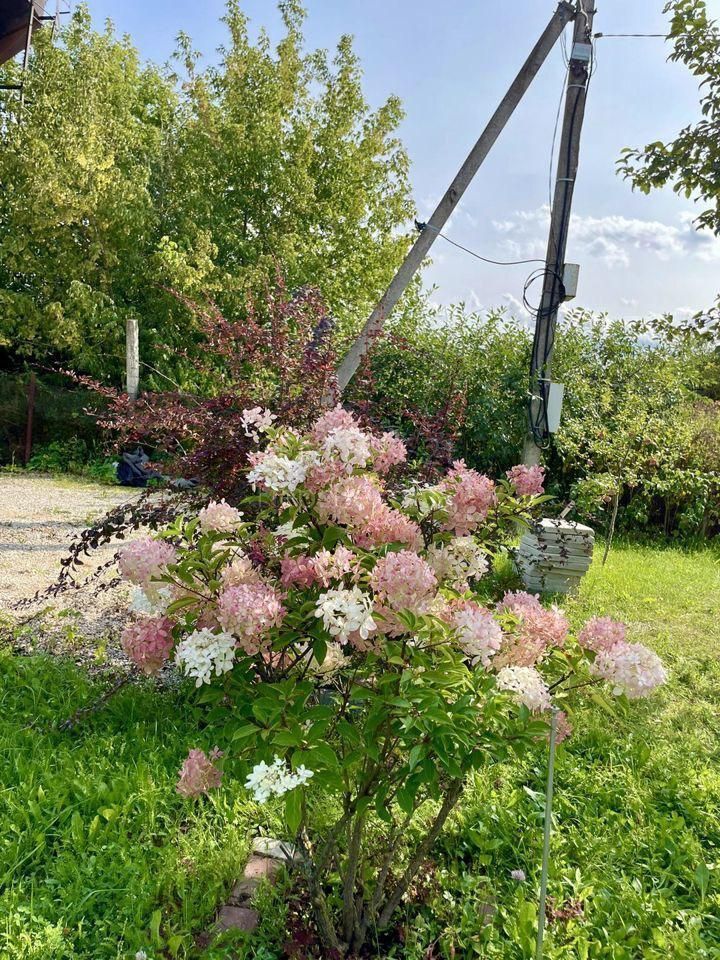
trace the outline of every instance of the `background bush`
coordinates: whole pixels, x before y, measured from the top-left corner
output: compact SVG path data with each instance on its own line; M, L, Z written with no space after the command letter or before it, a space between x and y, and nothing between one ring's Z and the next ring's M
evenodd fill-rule
M669 336L665 325L630 324L575 310L560 323L555 347L554 378L566 386L562 425L546 454L555 495L576 501L581 515L601 526L608 523L617 497L619 524L628 530L660 526L667 532L705 535L717 530L720 513L720 405L717 400L718 352L707 340L689 334ZM378 403L383 397L388 420L402 432L409 427L407 412L415 408L430 411L452 391L462 392L466 401L449 427L458 431L457 453L475 468L493 473L507 469L520 459L525 431L531 332L501 312L467 315L455 307L444 320L416 313L393 323L390 337L378 344L373 361L373 385Z

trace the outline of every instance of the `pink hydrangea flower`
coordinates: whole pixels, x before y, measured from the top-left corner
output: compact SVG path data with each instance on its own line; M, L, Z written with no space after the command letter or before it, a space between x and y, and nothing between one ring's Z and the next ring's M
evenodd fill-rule
M378 438L373 438L372 445L374 470L381 475L386 474L392 467L405 462L407 458L407 449L405 443L392 432L385 432Z
M470 658L473 665L480 663L483 667L487 668L495 654L500 650L503 640L503 632L491 611L472 600L464 600L452 605L452 622L457 632L459 645L464 654Z
M217 619L224 630L237 636L239 644L248 655L252 656L260 652L270 631L281 624L286 612L280 597L274 589L263 583L250 583L228 588L219 595Z
M168 564L175 562L176 558L175 548L167 542L149 537L145 537L130 542L121 547L118 558L118 566L122 577L131 582L141 586L147 586L152 579L159 579L164 573Z
M382 510L385 506L379 486L369 476L352 476L338 480L320 493L317 503L318 514L322 522L330 520L353 529L359 528L366 524L375 513Z
M437 579L434 572L427 562L415 553L407 550L390 553L378 560L371 576L371 585L376 596L395 611L408 610L421 614L427 610L437 590Z
M608 617L596 617L587 622L578 635L578 642L584 648L595 652L608 651L617 644L626 641L626 628L625 624Z
M408 518L399 511L382 504L362 527L358 528L354 531L353 538L358 545L367 548L375 547L393 543L400 543L413 550L421 550L423 542L421 530L418 524Z
M317 493L345 474L345 466L341 461L337 460L331 461L324 461L310 467L305 482L305 487L312 493Z
M437 590L437 579L429 564L415 553L406 550L395 553L389 553L378 561L371 576L371 585L375 594L378 619L378 629L383 633L398 637L408 629L397 616L397 612L404 611L421 614L429 611Z
M143 617L125 626L121 635L121 647L130 660L138 666L146 675L155 675L169 658L173 645L172 629L174 624L168 617Z
M217 789L221 785L222 771L213 763L223 755L219 749L214 748L208 757L201 749L191 749L179 772L179 780L176 787L178 793L188 798L194 798L207 793L212 789Z
M544 491L545 468L535 465L536 466L517 465L507 471L506 475L513 486L517 494L521 496L528 496L541 495Z
M591 673L605 680L613 686L613 694L618 695L623 694L632 700L648 696L659 686L666 682L667 674L661 660L653 651L641 644L629 644L625 642L620 642L613 645L610 649L599 652L590 668Z
M491 508L496 503L495 486L492 480L474 470L467 468L463 460L454 463L446 478L440 483L440 488L449 495L447 504L448 520L443 529L453 530L457 536L471 534L487 516Z
M254 565L250 557L244 554L238 554L234 558L222 571L221 576L221 582L224 588L251 583L261 583L261 578L260 573Z
M242 521L243 513L222 500L218 501L212 501L198 512L198 516L200 528L203 532L213 532L230 533L236 530Z
M358 428L359 424L355 417L348 411L337 405L335 408L321 415L312 427L311 432L312 439L318 444L322 444L328 435L335 430L340 429L345 429Z
M333 553L324 549L315 554L312 559L313 568L316 578L323 587L328 587L331 582L340 580L352 571L356 561L355 555L343 545L338 545Z
M295 557L287 555L281 559L281 583L286 589L293 586L306 587L312 586L318 579L315 569L314 558L304 555Z
M516 593L506 593L499 607L499 611L512 613L520 621L512 633L507 634L501 651L493 662L495 667L510 665L529 667L539 662L555 647L563 647L569 631L569 623L560 609L556 607L545 608L536 597L521 591Z

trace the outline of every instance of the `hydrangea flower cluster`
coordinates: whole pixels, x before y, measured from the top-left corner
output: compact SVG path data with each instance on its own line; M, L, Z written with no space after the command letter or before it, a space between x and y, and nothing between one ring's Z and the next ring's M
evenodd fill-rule
M493 658L501 648L504 636L502 629L490 610L480 605L473 600L464 600L456 603L453 607L452 615L453 623L457 631L459 645L474 666L480 664L485 668L489 667Z
M264 803L272 797L279 797L292 790L307 783L313 777L313 772L302 765L292 772L281 757L276 756L270 766L263 761L256 765L246 779L245 786L253 795L256 802Z
M545 471L543 467L535 465L533 466L517 465L506 472L506 476L519 496L538 496L544 494L544 487Z
M134 663L147 675L155 675L169 658L173 645L172 629L175 624L165 616L145 616L124 626L121 636L121 647L130 660Z
M615 695L624 694L630 700L645 697L667 681L667 673L658 655L640 643L627 643L625 625L608 617L591 619L577 635L580 646L595 653L595 659L590 668L590 672L610 684Z
M488 561L485 553L474 538L469 536L454 537L449 543L433 544L428 551L428 560L439 580L447 582L449 586L461 592L468 591L470 580L480 580L488 571Z
M252 408L243 410L241 417L241 421L246 436L252 438L256 443L259 442L261 434L266 433L277 419L276 415L258 406Z
M318 454L313 451L306 451L296 458L292 458L269 450L265 453L251 454L250 461L253 467L248 473L248 479L251 484L278 493L293 493L305 480L310 469L318 465L319 461Z
M367 649L372 645L367 642L378 627L372 615L373 606L371 598L357 586L350 589L332 589L320 594L315 610L315 616L322 619L323 625L330 635L337 638L342 643L350 642L360 650Z
M512 614L517 620L517 626L509 631L501 653L495 661L496 666L510 665L525 666L533 666L541 662L552 649L564 646L569 630L569 624L562 611L555 607L545 608L536 596L520 591L515 593L506 593L499 607L499 612Z
M152 596L140 587L135 587L132 592L130 606L130 610L134 613L152 616L159 616L165 613L169 604L175 599L174 590L169 585L163 586L156 585L148 587Z
M222 629L237 637L239 645L251 656L257 653L267 645L269 632L281 623L286 611L279 594L274 588L263 583L245 583L227 588L219 595L217 603L218 608L217 619Z
M552 706L549 689L540 673L534 667L520 666L506 666L499 670L496 680L498 688L509 692L517 702L525 706L532 712L541 712L549 710Z
M213 674L219 676L231 670L233 666L235 657L236 640L231 634L224 632L215 632L205 628L195 631L177 645L175 656L175 662L184 669L185 675L195 678L197 687L211 682Z
M232 533L242 522L243 513L231 506L224 500L218 501L212 501L198 512L198 516L200 527L205 532Z
M176 787L177 792L188 798L195 798L207 793L211 790L219 787L222 779L222 772L214 762L222 756L222 752L214 747L209 756L199 749L191 749L180 771L180 777Z
M148 536L125 544L118 553L118 567L123 578L146 589L150 587L151 581L161 579L168 565L174 563L176 558L176 550L171 544Z
M609 617L598 617L590 620L578 634L578 641L582 647L597 653L608 651L617 644L626 641L626 625Z
M600 652L590 669L592 673L611 684L615 695L623 694L630 700L646 697L667 680L667 673L659 657L652 651L643 645L638 643L630 644L623 642L617 644L607 651Z
M444 528L453 531L457 537L472 534L485 519L496 502L495 484L491 479L466 466L464 460L459 460L454 463L447 477L441 484L441 489L449 495L447 505L448 519Z

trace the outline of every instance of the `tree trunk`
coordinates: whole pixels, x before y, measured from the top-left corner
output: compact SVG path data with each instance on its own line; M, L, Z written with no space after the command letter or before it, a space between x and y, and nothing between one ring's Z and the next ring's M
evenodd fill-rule
M612 504L613 504L611 517L609 525L605 549L602 563L605 565L612 545L619 506L619 490L613 495Z

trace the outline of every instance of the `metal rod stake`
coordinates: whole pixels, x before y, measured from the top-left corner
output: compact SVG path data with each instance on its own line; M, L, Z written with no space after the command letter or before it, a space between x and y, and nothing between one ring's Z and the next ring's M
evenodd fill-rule
M545 924L545 915L547 892L550 852L550 844L552 824L552 811L554 780L554 763L555 759L558 709L553 706L551 718L548 770L544 822L544 837L541 882L539 902L538 925L536 960L542 960Z

